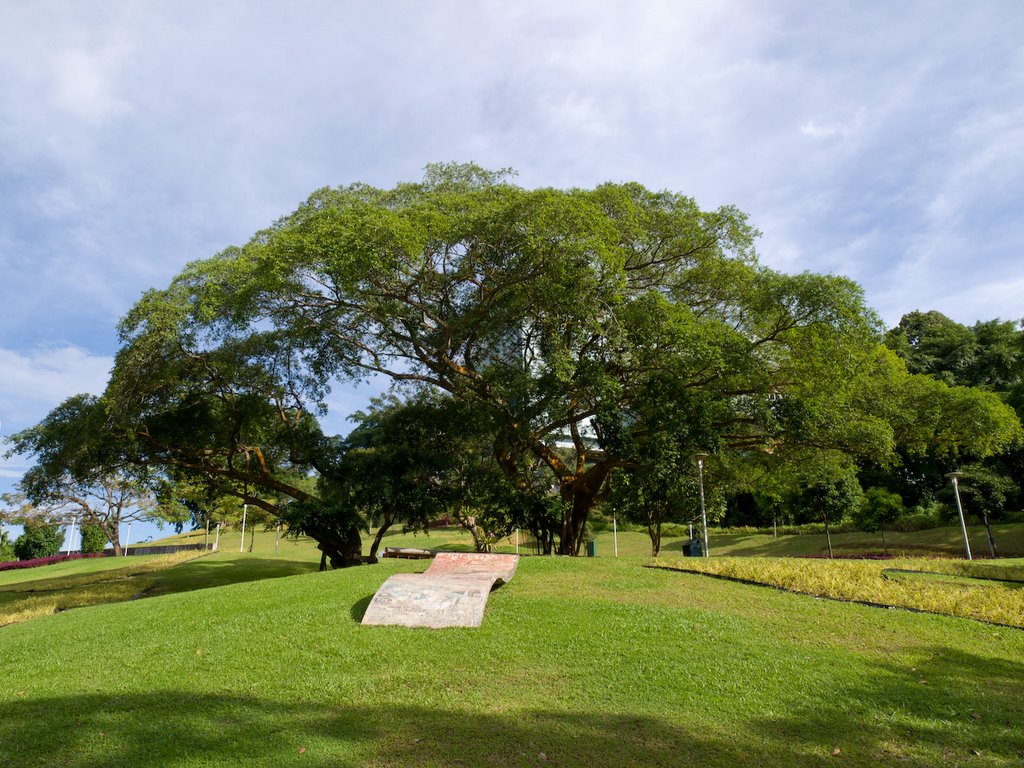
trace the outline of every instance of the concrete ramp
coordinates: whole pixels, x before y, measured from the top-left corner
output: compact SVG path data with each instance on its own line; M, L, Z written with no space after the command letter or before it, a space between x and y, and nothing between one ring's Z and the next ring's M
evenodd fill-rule
M438 553L427 570L420 574L397 574L388 578L375 594L362 619L362 624L436 628L455 627L478 627L482 622L488 597L492 589L511 580L518 564L518 555L505 555L470 553Z

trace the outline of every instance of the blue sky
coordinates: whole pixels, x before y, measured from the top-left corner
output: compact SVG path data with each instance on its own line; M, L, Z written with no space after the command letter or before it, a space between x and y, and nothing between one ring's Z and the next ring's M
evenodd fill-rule
M629 180L691 194L704 208L735 203L764 232L758 248L764 263L785 271L841 272L857 280L889 326L911 309L937 309L959 321L1024 318L1024 2L778 2L456 1L122 2L0 0L0 417L3 434L30 426L70 393L102 391L116 346L115 324L147 287L165 285L186 262L243 242L321 187L363 181L383 186L418 178L427 162L456 160L517 169L523 186L570 186ZM367 396L338 387L333 398L337 424ZM17 481L27 462L18 458L0 463L0 491Z

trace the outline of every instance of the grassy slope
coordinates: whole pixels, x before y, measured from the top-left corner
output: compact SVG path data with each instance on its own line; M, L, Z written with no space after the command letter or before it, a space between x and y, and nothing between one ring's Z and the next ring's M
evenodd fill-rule
M357 620L373 592L390 572L423 570L425 563L402 561L337 572L315 573L79 610L0 629L0 764L24 766L212 766L226 763L273 766L439 765L768 765L1018 765L1023 757L1024 633L962 620L866 608L642 567L643 560L527 558L513 582L494 593L482 629L437 631L361 627Z
M14 569L0 572L0 589L16 584L20 585L26 582L47 580L86 573L95 573L123 568L130 562L146 559L150 559L155 556L145 556L131 559L109 557L99 558L86 558L59 562L48 565L31 568Z
M760 534L717 534L711 529L709 547L711 555L744 556L785 556L828 555L826 536L822 534L774 537ZM921 556L931 554L941 554L958 557L963 555L963 541L959 526L950 525L921 531L903 533L887 532L885 537L889 552ZM854 533L832 534L833 547L838 555L844 552L883 552L880 534ZM1000 556L1024 556L1024 524L993 524L994 536ZM968 530L972 551L975 557L989 557L989 551L983 526L970 526ZM668 552L680 553L683 540L673 540L666 548Z
M770 535L717 533L713 528L709 530L709 547L712 555L743 556L799 556L828 554L825 535L780 536L776 539ZM957 525L908 533L888 532L885 539L891 551L921 555L931 553L959 556L963 553L961 532ZM433 530L428 534L403 534L396 530L386 536L382 546L405 546L438 549L472 549L470 536L458 530ZM837 552L883 552L880 534L855 533L833 534L833 546ZM994 524L994 535L1001 555L1024 556L1024 524ZM650 554L650 542L645 532L619 531L618 536L619 556L645 556ZM320 558L309 540L282 539L279 544L280 557ZM969 533L972 549L977 557L988 557L988 547L983 526L970 526ZM261 531L257 534L255 552L270 555L274 553L275 533ZM597 534L598 556L611 557L614 551L613 534L609 531ZM681 556L684 538L664 537L661 552L666 556ZM221 551L238 552L239 533L225 529L220 538ZM203 543L204 535L201 531L172 537L158 543ZM514 552L514 539L499 541L498 551ZM368 552L371 538L363 534L364 552ZM247 532L245 547L248 551L249 537Z

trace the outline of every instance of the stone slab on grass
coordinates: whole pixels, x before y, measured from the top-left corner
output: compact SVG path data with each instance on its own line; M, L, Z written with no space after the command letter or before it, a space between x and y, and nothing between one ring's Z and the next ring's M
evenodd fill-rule
M478 627L482 622L488 597L492 589L512 579L518 563L518 556L469 553L438 553L427 570L421 574L397 574L387 579L374 596L363 617L362 623L368 625L388 625L435 628L458 627Z

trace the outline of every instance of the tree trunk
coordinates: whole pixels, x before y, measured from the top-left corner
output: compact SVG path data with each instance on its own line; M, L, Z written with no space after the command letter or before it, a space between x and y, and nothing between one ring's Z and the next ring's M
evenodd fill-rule
M385 524L383 524L379 527L371 545L369 553L369 560L376 563L378 550L384 536L393 524L392 519L388 518Z
M340 531L324 531L320 537L313 536L318 540L318 548L325 554L321 561L322 568L326 560L330 562L331 568L336 569L363 564L361 539L358 527L354 522Z
M828 517L827 510L824 514L824 521L825 531L830 559L834 558L830 534Z
M119 558L122 554L122 549L119 534L119 527L116 523L112 525L103 524L101 527L111 544L112 544L114 556Z
M575 556L579 554L586 522L590 511L596 504L596 499L578 490L571 494L571 501L563 515L562 531L557 554Z
M653 524L649 524L647 527L648 532L651 543L651 557L658 557L660 553L661 533L661 525L659 520Z
M997 549L991 529L987 513L983 511L982 516L984 526L986 530L991 555L992 559L997 557Z
M586 523L590 513L600 499L599 491L605 479L611 471L611 467L604 468L599 465L592 468L582 476L562 485L561 493L565 508L563 515L562 528L558 551L560 555L578 556L581 546Z

